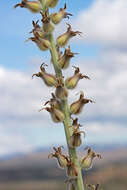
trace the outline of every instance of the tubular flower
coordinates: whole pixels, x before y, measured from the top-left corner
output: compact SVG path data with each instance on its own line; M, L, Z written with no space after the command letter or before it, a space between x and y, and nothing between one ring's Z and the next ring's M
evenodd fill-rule
M86 170L92 167L92 162L95 157L98 157L100 160L102 158L100 154L94 154L96 153L92 151L91 148L88 148L87 156L83 157L81 161L81 165L82 169L85 169Z
M61 69L65 69L68 68L68 67L70 63L71 58L74 57L75 54L78 54L76 53L71 52L70 47L69 45L67 49L66 48L63 55L60 55L59 59L58 60L58 65Z
M87 187L90 187L91 190L98 190L99 186L99 184L94 185L88 184Z
M78 174L77 168L76 167L74 163L71 159L69 159L67 165L67 176L73 178L77 178Z
M51 107L42 108L40 111L45 109L47 111L50 113L52 119L55 123L62 122L63 122L65 118L63 112L60 110L55 108L54 105L49 106Z
M60 100L56 97L54 93L50 94L52 95L52 98L44 104L44 106L48 104L50 104L50 106L53 105L55 107L53 108L60 109L61 108L61 104Z
M36 37L32 37L27 40L31 40L36 43L36 44L40 50L45 51L49 49L50 49L51 45L49 41L49 40L42 38L41 37L37 32L35 36Z
M41 8L41 3L38 1L34 1L22 0L21 3L16 4L14 7L15 8L19 7L18 6L22 8L28 8L32 13L36 13L40 12Z
M59 147L57 148L53 147L53 148L55 152L56 153L53 153L49 154L48 158L50 158L51 156L51 158L55 157L57 159L58 163L58 164L60 167L61 168L66 168L67 166L68 160L68 156L63 155L62 152L61 148L63 147Z
M59 0L45 0L46 6L52 8L54 8L57 4Z
M65 47L70 39L71 38L77 35L77 34L80 35L81 35L81 32L77 31L72 31L71 26L70 24L67 24L68 26L67 32L66 32L58 37L56 40L56 42L57 46L61 47Z
M68 18L69 20L69 16L72 16L72 14L66 12L66 4L65 2L64 8L60 8L59 12L57 13L52 13L51 15L51 19L54 24L59 24L62 19L64 18Z
M44 32L49 33L50 33L54 30L54 26L50 21L50 17L46 15L48 14L45 12L41 12L42 18L43 28Z
M42 81L44 81L46 85L51 87L56 85L56 76L53 75L46 72L44 66L44 62L40 67L41 72L37 73L32 75L32 79L34 76L40 77L40 78L44 80Z
M78 124L77 119L78 121L77 117L74 121L73 119L72 127L73 127L72 131L73 130L72 136L70 137L69 142L70 147L74 148L80 146L82 143L81 137L81 133L83 133L85 137L85 132L84 131L80 131L79 127L82 125Z
M71 104L70 109L71 114L79 114L82 110L84 105L90 102L91 103L95 102L93 100L84 98L84 94L85 93L81 92L79 100L78 100L75 102Z
M45 38L46 36L46 34L42 29L39 24L38 25L39 20L35 22L33 20L32 22L33 26L33 30L29 33L33 33L34 37L39 36L42 38Z
M68 89L72 89L76 87L79 80L84 78L89 79L90 79L87 75L83 75L80 73L80 69L78 67L74 67L75 69L74 75L72 77L68 77L65 81L65 84Z
M56 97L63 100L64 99L68 96L68 92L65 86L64 85L63 81L62 80L64 79L60 78L57 78L56 90L55 93Z

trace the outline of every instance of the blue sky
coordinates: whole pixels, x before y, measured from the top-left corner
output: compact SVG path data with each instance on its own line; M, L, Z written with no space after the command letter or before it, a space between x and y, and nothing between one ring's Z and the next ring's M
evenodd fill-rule
M81 81L76 89L70 93L69 100L74 100L79 97L74 95L82 88L87 96L96 100L96 105L87 105L79 119L84 126L87 135L85 141L87 144L91 143L112 144L110 143L122 144L127 143L126 135L127 130L126 126L127 122L127 109L125 105L127 94L126 90L127 72L127 39L126 34L127 28L126 19L126 9L127 3L123 0L93 0L77 1L74 3L68 0L59 2L58 8L62 7L65 2L67 3L67 11L71 12L74 16L69 21L74 29L82 31L84 36L73 39L71 47L74 52L81 53L72 60L72 65L79 65L82 73L89 74L92 79L91 81ZM48 113L37 113L43 103L50 97L50 93L55 90L53 88L49 89L44 85L42 81L36 79L31 80L32 73L39 71L39 66L43 60L49 63L48 72L52 71L49 58L49 53L43 53L31 42L24 42L29 36L32 26L32 20L40 19L40 15L32 15L28 10L19 8L15 9L12 7L20 1L13 0L1 1L1 23L0 38L1 42L0 47L1 56L0 67L0 98L2 101L0 111L0 126L1 132L0 139L0 155L16 152L21 152L28 151L39 146L50 146L53 144L64 144L65 140L64 131L62 125L58 126L50 121ZM56 28L59 34L67 27L61 24ZM64 71L66 75L72 75L72 67L70 70Z

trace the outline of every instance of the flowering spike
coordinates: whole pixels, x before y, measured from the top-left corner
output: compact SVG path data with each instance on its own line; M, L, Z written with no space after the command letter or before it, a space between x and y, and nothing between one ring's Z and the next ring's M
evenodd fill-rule
M96 153L92 151L91 148L88 148L87 156L83 157L81 161L81 165L82 169L88 170L87 169L91 168L93 159L96 157L98 157L100 160L102 158L100 154L94 154Z
M71 25L67 23L68 27L67 32L66 32L58 37L56 40L56 42L57 46L61 47L65 47L70 39L75 36L77 35L81 35L82 33L78 31L72 31L71 26Z
M32 13L36 13L40 12L41 8L41 3L38 1L34 1L22 0L21 3L16 4L14 7L15 8L19 7L24 8L28 8Z
M69 16L72 16L72 14L66 12L66 4L65 2L64 8L60 8L59 12L55 13L52 13L51 15L51 19L54 24L59 24L62 19L64 18L68 18L69 20Z
M66 98L68 96L68 92L64 85L63 80L62 78L57 78L56 90L55 93L56 97L62 100Z
M70 110L71 114L79 114L82 110L84 105L90 102L91 103L95 102L93 100L84 98L84 94L85 93L81 92L79 100L77 100L77 101L72 103L70 107Z
M66 86L68 89L72 89L76 87L79 80L84 78L89 79L91 79L86 75L82 75L80 72L79 68L78 67L74 67L75 69L74 75L70 77L68 77L65 81Z
M47 34L52 32L54 30L54 26L50 21L50 17L48 16L46 11L44 12L40 12L42 16L42 20L41 20L43 24L43 28L44 32L48 33Z
M74 57L75 54L78 54L76 53L71 52L70 47L69 45L68 48L66 48L63 55L60 55L59 59L58 60L58 66L62 69L64 69L68 68L68 67L70 63L71 58Z
M34 76L40 77L40 78L44 80L42 81L44 81L46 85L51 87L56 85L56 76L53 75L46 72L44 67L44 63L40 66L40 70L42 70L38 73L32 75L32 79Z
M68 156L63 155L62 152L61 148L64 148L62 146L57 148L53 147L53 148L55 152L56 153L53 153L49 154L48 158L50 158L51 156L51 158L55 157L57 160L60 167L61 169L62 167L62 169L67 167L68 160Z

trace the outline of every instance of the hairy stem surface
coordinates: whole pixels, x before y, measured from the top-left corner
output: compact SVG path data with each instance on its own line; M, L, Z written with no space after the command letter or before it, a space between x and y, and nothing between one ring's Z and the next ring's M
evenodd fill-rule
M76 190L84 190L84 188L82 176L81 169L77 155L76 150L77 149L69 147L69 141L70 137L72 134L72 128L70 127L72 124L71 122L69 108L68 103L68 99L65 99L62 103L62 107L64 115L65 115L65 119L63 123L64 125L65 132L68 148L69 155L71 159L72 159L76 166L78 171L78 176L76 180L75 179ZM52 60L55 72L57 76L61 76L62 78L62 73L61 69L57 66L58 55L55 44L53 37L53 34L50 34L49 39L51 44L51 48L50 53L51 51Z

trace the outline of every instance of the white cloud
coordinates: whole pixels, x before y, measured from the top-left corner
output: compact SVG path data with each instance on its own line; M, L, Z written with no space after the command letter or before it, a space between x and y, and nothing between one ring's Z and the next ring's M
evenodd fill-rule
M31 80L31 73L25 73L17 71L0 68L0 90L2 93L0 94L1 104L0 108L1 122L1 127L0 125L1 133L1 154L18 151L18 147L20 147L19 151L27 151L36 146L42 145L46 145L57 142L61 143L66 141L63 135L63 128L60 127L59 129L52 122L47 112L38 113L38 109L39 109L42 101L43 103L50 98L50 93L55 89L46 87L41 80L37 79ZM78 88L70 93L70 97L71 101L79 97L74 97L74 94L82 89L88 97L95 99L96 104L90 105L86 105L80 117L81 124L84 124L84 122L88 117L90 121L85 123L87 131L88 137L88 142L97 142L102 133L107 133L110 131L109 139L104 139L100 138L100 142L111 142L112 137L115 141L121 141L120 135L123 137L126 131L122 124L120 119L123 117L126 118L127 111L127 107L125 105L127 94L126 88L127 74L127 65L123 64L120 67L120 64L110 64L110 62L105 65L102 55L102 61L101 65L96 62L89 62L84 66L81 60L80 67L82 73L89 74L92 80L89 81L84 79L79 82ZM107 61L111 59L115 61L115 52L112 56L106 52ZM71 69L64 72L68 75L72 74ZM113 137L112 136L116 129L119 135ZM59 138L56 139L56 136L59 132ZM116 124L118 119L120 124ZM125 58L127 56L121 55ZM55 127L51 128L53 124ZM100 122L98 119L95 118L100 118ZM49 133L49 126L50 130L51 133Z
M2 101L0 108L0 111L2 115L7 116L20 116L26 117L31 116L34 114L38 114L38 111L41 106L42 103L44 103L43 100L45 100L50 96L48 88L42 83L44 82L38 79L34 79L32 80L31 74L28 75L22 72L15 71L9 70L3 69L5 68L0 68L0 92L1 90L0 98Z
M86 136L87 141L89 142L94 143L96 138L96 142L100 143L102 143L102 142L107 144L122 143L126 142L126 139L127 129L125 125L120 125L116 123L108 122L106 123L93 122L87 123L86 124L84 127L85 130L87 135Z
M0 155L13 153L14 152L20 153L22 152L26 152L32 150L32 146L28 141L28 139L24 137L24 136L20 134L10 133L9 130L8 131L5 125L4 127L0 125L0 132L1 130L0 137Z
M127 42L127 38L126 36L127 32L126 15L127 5L127 1L123 0L97 0L92 4L93 5L87 9L89 10L82 11L75 20L73 24L73 26L83 32L84 32L84 40L88 41L89 42L101 43L103 45L116 46L116 45L124 47L125 46L126 47Z

